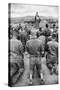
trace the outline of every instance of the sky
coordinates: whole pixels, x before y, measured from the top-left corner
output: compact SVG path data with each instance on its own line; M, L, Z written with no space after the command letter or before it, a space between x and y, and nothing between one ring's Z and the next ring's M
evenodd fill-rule
M58 6L48 6L44 5L46 6L42 5L33 5L29 4L31 5L27 4L18 4L14 3L14 5L12 2L11 7L11 12L10 10L11 14L11 17L18 17L31 16L35 16L35 15L38 10L39 16L47 16L58 17Z

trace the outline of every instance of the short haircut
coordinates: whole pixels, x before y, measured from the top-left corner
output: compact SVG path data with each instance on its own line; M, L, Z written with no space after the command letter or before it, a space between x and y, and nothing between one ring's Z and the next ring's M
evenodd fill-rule
M56 34L54 32L52 35L53 40L54 39L56 38Z
M48 28L48 24L44 25Z
M53 27L55 27L55 24L53 24Z
M18 40L18 31L16 30L13 31L13 36L15 36Z

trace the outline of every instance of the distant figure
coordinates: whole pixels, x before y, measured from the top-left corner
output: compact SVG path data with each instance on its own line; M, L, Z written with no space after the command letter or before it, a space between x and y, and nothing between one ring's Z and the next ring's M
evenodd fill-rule
M23 31L21 24L19 24L18 28L19 32Z
M35 18L36 28L38 29L39 28L40 18L38 14L38 12L36 12Z
M50 31L48 23L47 25L46 23L45 28L43 31L44 35L47 37L51 35L51 31Z
M44 43L47 43L49 35L50 36L51 36L51 32L49 28L48 24L46 24L44 30L42 32L46 38L46 42Z

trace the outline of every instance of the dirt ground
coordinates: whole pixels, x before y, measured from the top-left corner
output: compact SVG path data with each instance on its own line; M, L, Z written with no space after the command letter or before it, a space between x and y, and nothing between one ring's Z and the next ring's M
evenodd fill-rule
M25 69L23 75L19 78L18 82L14 85L14 87L19 87L19 86L29 86L29 55L24 55L24 65L25 65ZM54 75L51 76L51 75L48 75L48 78L46 79L46 77L45 77L46 83L45 84L48 84L49 83L49 84L53 84L56 81L58 76ZM38 77L36 72L34 73L34 77L32 82L33 82L33 85L40 85L40 78ZM42 61L42 65L45 65L43 68L44 69L43 73L46 70L46 72L45 72L47 74L49 72L48 69L46 69L46 60L45 57L44 58L41 58L41 61ZM47 80L48 79L48 80ZM52 80L51 79L52 79Z

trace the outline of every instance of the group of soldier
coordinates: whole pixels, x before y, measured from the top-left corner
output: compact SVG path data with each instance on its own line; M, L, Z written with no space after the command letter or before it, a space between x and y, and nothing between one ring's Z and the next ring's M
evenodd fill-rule
M14 85L19 79L23 74L25 69L24 62L24 56L25 54L29 55L29 66L30 70L29 75L29 84L31 84L32 86L33 82L32 81L34 77L34 73L35 69L36 69L38 76L40 80L40 84L49 84L49 81L48 82L47 78L50 78L48 76L46 79L45 81L44 77L43 68L44 70L45 66L48 68L50 75L54 75L53 74L57 76L58 78L58 29L57 29L55 24L54 24L52 29L54 30L52 31L51 31L48 24L46 24L44 29L43 31L41 27L39 27L36 33L32 33L32 32L29 28L25 27L24 31L19 23L19 27L18 29L14 29L14 31L10 26L9 29L10 27L9 32L9 41L10 45L9 50L9 75L10 73L9 77L10 75L9 79L10 78L9 82L10 80L10 85ZM42 58L45 58L45 61L43 65ZM58 83L58 81L56 78L55 82L51 82L53 83ZM37 25L38 25L37 21L36 24ZM52 79L50 80L51 81L52 81ZM44 71L45 73L45 70Z

